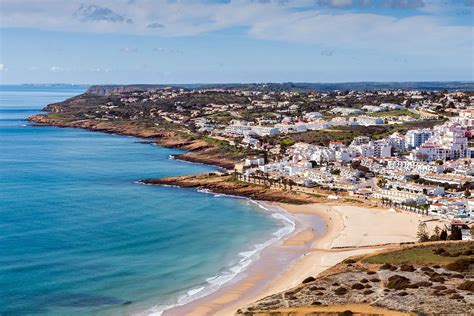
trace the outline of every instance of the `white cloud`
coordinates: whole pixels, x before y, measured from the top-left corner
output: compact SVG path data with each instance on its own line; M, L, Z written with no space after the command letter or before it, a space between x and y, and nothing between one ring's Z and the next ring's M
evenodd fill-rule
M124 53L136 53L138 52L138 48L136 47L123 47L125 48L121 48L120 51Z
M4 72L8 70L7 69L6 67L3 63L1 64L0 65L0 72Z
M70 0L66 3L59 0L44 0L40 2L35 0L1 0L2 4L1 18L3 27L21 27L40 28L50 30L133 34L170 37L179 36L192 36L223 29L237 27L248 30L249 35L260 39L317 44L323 47L342 47L391 51L398 53L433 54L454 54L456 50L464 51L471 49L473 29L472 25L450 26L434 15L433 0L388 0L381 2L366 0L294 0L290 1L274 0L232 0L226 3L202 2L191 0L174 1L164 0L139 0L129 1L101 0L99 6L92 0ZM424 11L418 15L412 15L402 18L379 14L355 13L344 9L352 5L374 5L376 3L395 8L411 8L413 12ZM125 47L122 52L137 52L137 48Z
M54 65L50 67L50 71L56 73L68 71L70 69L63 67Z

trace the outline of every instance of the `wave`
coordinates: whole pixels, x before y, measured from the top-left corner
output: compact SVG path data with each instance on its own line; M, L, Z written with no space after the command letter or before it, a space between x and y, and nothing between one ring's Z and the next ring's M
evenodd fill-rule
M272 234L273 237L263 243L255 244L252 250L237 253L240 258L237 263L230 266L224 271L214 276L207 278L205 283L189 289L182 295L178 298L176 303L167 305L157 305L147 310L135 315L154 315L158 316L167 310L184 305L196 300L207 296L217 291L225 284L231 281L238 275L244 271L254 262L260 258L260 253L266 248L282 239L292 233L296 228L296 224L293 216L280 207L268 205L245 197L222 194L216 194L206 189L197 189L197 191L208 194L212 194L216 197L222 197L222 196L248 200L251 203L268 213L274 218L282 222L284 226Z

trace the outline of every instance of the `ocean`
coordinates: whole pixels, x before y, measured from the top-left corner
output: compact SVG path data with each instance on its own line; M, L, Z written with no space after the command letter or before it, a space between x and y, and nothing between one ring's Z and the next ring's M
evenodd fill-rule
M138 138L92 132L80 129L32 126L25 118L29 115L39 113L45 105L82 93L85 88L56 86L4 86L0 87L0 315L46 314L51 315L107 315L158 314L168 307L187 302L216 290L221 284L230 280L255 258L259 249L291 230L291 225L282 217L249 200L211 194L190 189L141 185L135 182L140 179L180 175L213 171L215 167L169 159L171 155L182 151L142 143Z

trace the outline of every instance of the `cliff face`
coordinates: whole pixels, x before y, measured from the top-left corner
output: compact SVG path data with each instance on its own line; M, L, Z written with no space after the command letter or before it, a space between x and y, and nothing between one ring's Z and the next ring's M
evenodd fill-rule
M117 124L113 122L107 121L89 119L79 120L71 120L57 119L49 115L34 115L27 118L38 125L80 128L107 133L133 136L143 138L153 138L157 144L164 147L181 149L189 152L175 155L175 158L191 162L209 164L228 169L233 169L235 164L239 161L236 157L233 157L221 149L214 146L204 141L197 139L189 140L182 138L179 134L161 129L155 128L145 128L133 123L124 124ZM55 109L50 107L47 109L55 113L60 113L62 108Z

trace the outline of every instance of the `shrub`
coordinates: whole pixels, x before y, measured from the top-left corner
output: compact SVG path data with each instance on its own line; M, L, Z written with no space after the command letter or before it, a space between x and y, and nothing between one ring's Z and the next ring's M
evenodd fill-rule
M388 281L387 288L392 289L399 290L406 289L410 284L410 280L407 278L403 276L399 275L395 275L388 278Z
M459 294L453 294L450 298L450 299L454 299L458 300L463 299L463 296Z
M351 286L352 289L361 290L365 288L364 285L363 285L360 283L356 283Z
M305 278L302 282L304 284L315 281L316 280L315 278L310 276L310 277Z
M441 276L439 275L435 275L431 277L430 276L429 281L434 282L444 283L445 279Z
M443 248L435 248L437 249L433 249L433 253L437 255L439 255L445 252L445 249Z
M338 288L333 292L337 295L345 295L347 293L347 289L343 287L340 287Z
M462 272L468 271L470 267L470 263L469 260L465 259L459 259L455 261L450 263L446 266L447 269L451 271Z
M389 270L394 266L390 265L392 264L387 263L383 264L381 267L380 265L380 270Z
M405 264L401 266L400 269L401 271L412 272L416 270L412 265L409 265Z
M474 281L468 280L462 283L457 287L458 289L467 291L474 292Z

